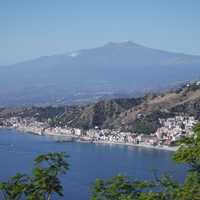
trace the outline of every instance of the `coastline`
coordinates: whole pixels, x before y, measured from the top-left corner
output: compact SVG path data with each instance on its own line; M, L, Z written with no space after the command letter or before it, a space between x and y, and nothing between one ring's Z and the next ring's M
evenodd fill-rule
M100 141L96 141L92 143L96 144L100 144L115 145L122 145L136 147L149 149L162 150L175 152L179 147L177 146L172 147L166 146L155 146L147 144L142 144L126 143L114 142Z
M85 137L80 137L72 135L65 135L53 133L49 134L43 134L31 131L13 127L0 127L0 129L9 129L19 131L20 133L24 133L31 134L39 136L56 138L56 141L59 142L74 142L89 143L94 144L116 145L121 145L143 148L149 149L162 150L175 152L178 148L178 146L170 147L171 146L161 145L156 145L154 146L149 144L141 143L140 144L121 142L114 142L102 140L92 140L91 138Z

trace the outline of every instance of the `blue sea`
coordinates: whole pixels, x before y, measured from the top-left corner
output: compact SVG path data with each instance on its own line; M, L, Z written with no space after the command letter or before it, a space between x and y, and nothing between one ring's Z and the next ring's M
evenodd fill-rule
M70 164L70 169L66 175L61 178L64 186L64 191L66 198L55 197L56 200L62 199L79 200L85 200L89 199L92 183L94 183L96 178L101 178L105 179L118 174L129 176L140 180L153 178L153 171L155 170L159 173L167 172L180 181L182 181L186 170L184 166L177 165L171 160L172 152L161 150L150 149L138 147L132 147L121 145L98 144L71 142L59 143L55 138L39 136L26 133L21 133L15 130L4 129L0 129L0 181L4 181L17 172L30 173L32 168L34 158L39 154L41 154L54 151L54 152L65 151L70 156L68 160Z

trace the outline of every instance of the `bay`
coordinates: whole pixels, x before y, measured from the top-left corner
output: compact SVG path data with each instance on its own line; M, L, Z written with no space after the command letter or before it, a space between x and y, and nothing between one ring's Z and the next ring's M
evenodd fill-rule
M91 186L94 182L96 178L109 178L115 175L120 174L133 177L138 180L151 179L153 178L153 171L156 170L158 174L166 172L171 174L175 178L182 182L186 170L184 166L177 165L170 159L173 153L168 151L121 145L97 144L72 142L58 143L55 138L38 136L26 133L21 133L15 130L5 129L0 129L0 181L4 181L17 172L30 173L33 165L33 160L37 155L49 152L56 152L65 151L69 156L70 169L66 175L62 177L62 181L64 188L65 197L63 198L55 197L55 199L85 200L89 199Z

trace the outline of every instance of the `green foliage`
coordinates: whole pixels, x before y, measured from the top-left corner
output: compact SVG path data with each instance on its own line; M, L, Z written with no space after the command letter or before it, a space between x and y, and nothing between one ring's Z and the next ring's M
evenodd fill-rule
M35 160L35 167L33 171L33 177L31 180L31 184L29 188L28 189L28 196L30 196L31 197L27 198L31 200L37 197L38 199L38 193L40 197L42 199L49 199L52 193L56 193L60 196L63 196L63 192L62 194L63 189L59 179L58 176L65 173L68 168L69 168L68 163L64 160L68 157L63 153L48 153L50 154L42 155L38 156Z
M179 142L180 147L176 152L173 157L173 158L177 163L181 163L186 164L189 166L189 170L184 182L184 183L180 189L178 194L178 198L176 199L187 200L200 200L200 123L198 123L194 128L194 133L192 136L181 139Z
M114 177L107 181L100 180L98 179L95 184L92 190L92 196L91 200L126 200L139 199L143 196L140 195L143 190L148 188L152 188L154 185L153 183L145 181L146 182L134 181L130 180L128 177L120 176L121 175ZM144 192L143 197L144 199L144 195L147 195Z
M91 200L183 200L179 198L178 198L177 194L179 194L180 187L178 183L174 182L169 176L165 175L160 178L153 181L135 181L123 176L118 176L114 177L107 181L100 180L98 179L94 185L92 189L92 195Z
M29 177L25 176L27 175L17 174L11 178L8 182L4 182L0 183L0 188L1 194L4 199L5 200L20 200L27 187L27 182L29 182Z
M174 114L172 113L162 112L158 110L148 115L142 116L138 119L136 119L133 123L129 124L129 130L138 133L149 134L153 133L161 126L159 120L157 119L161 118L165 118L174 117Z
M67 155L64 153L50 153L38 156L34 162L34 167L32 176L18 174L10 179L8 182L4 182L0 184L0 189L4 200L18 200L26 198L28 200L49 200L52 198L52 194L55 193L60 196L63 196L63 188L59 179L59 176L65 173L69 168L67 161L66 163Z
M194 134L190 137L183 138L183 139L179 141L180 148L178 150L174 155L173 158L176 162L190 165L190 169L193 171L196 171L200 173L200 123L198 123L194 128Z
M143 119L139 120L141 119L139 119L135 121L134 124L133 128L131 130L134 132L141 134L143 133L144 134L149 134L151 133L156 129L153 125L153 123Z

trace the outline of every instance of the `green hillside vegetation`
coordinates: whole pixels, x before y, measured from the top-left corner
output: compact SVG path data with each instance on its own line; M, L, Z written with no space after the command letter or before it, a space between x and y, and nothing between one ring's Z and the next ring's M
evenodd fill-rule
M150 134L160 127L159 118L164 118L173 117L177 115L191 115L200 120L200 86L194 83L189 86L185 85L175 90L161 93L150 93L142 97L136 98L127 98L121 99L103 100L98 102L80 106L76 105L72 106L48 107L37 107L15 108L2 108L0 111L0 118L15 116L28 117L33 117L40 121L48 121L50 126L66 126L77 128L88 129L96 127L102 128L117 129L125 131L130 131L132 132Z

